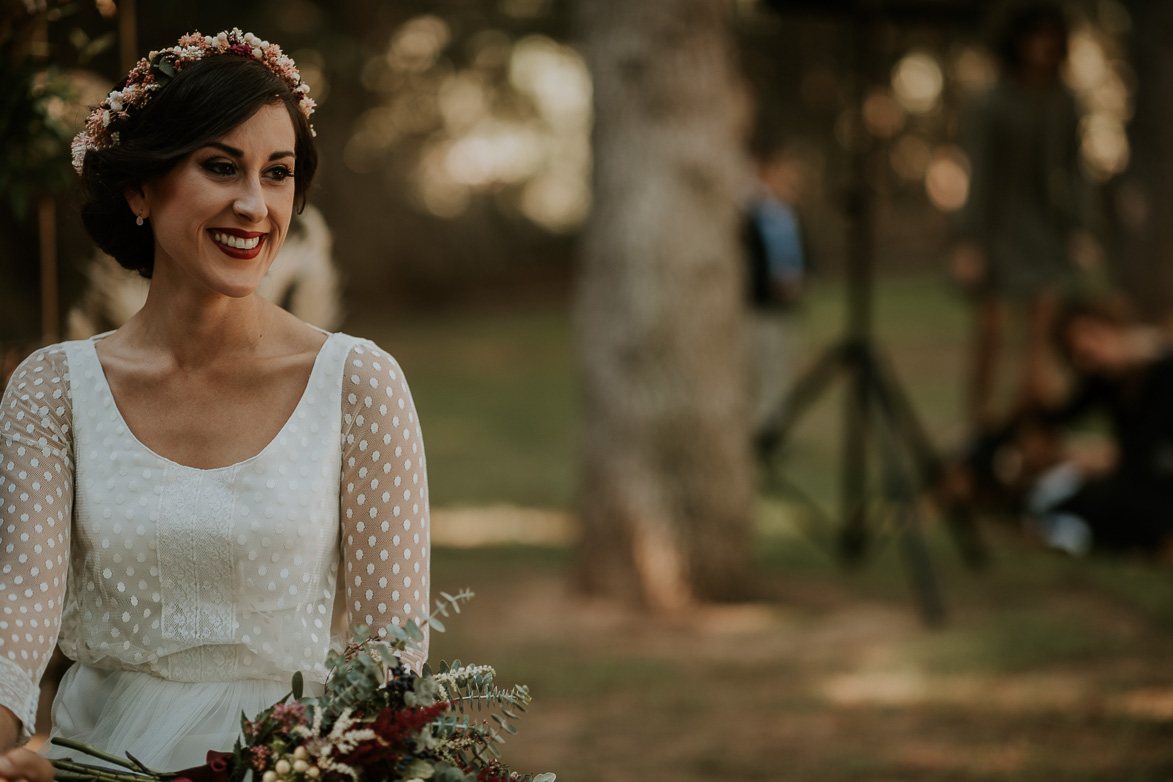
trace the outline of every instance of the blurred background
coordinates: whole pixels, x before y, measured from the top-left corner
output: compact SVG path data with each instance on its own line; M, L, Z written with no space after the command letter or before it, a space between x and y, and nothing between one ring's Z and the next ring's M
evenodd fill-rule
M867 557L844 569L834 537L857 503L883 518L890 499L877 469L854 499L839 483L852 444L851 385L828 387L777 443L756 441L751 303L745 297L748 213L767 189L801 229L796 282L783 297L777 364L785 389L846 333L877 349L905 392L937 456L932 475L965 462L976 424L967 405L977 292L956 274L956 253L976 174L973 110L1007 78L997 41L1016 4L941 0L827 2L551 0L210 0L195 4L99 0L0 0L0 377L37 346L114 327L133 311L145 288L96 256L77 216L68 144L87 113L147 50L171 45L182 33L239 27L281 44L312 88L321 164L308 211L272 273L267 292L311 322L372 338L398 357L412 385L427 443L436 589L473 588L479 597L434 645L433 657L495 662L501 680L528 682L536 700L505 756L516 769L557 772L562 780L841 780L1168 779L1173 772L1173 620L1167 546L1088 557L1062 556L1023 531L1016 510L981 505L965 488L948 496L924 473L923 547L949 621L931 630L921 622L898 524L877 523ZM1138 322L1162 335L1173 305L1173 150L1166 140L1173 115L1173 5L1157 0L1069 0L1060 89L1073 97L1071 175L1079 217L1070 248L1080 291L1125 293ZM1030 341L1026 313L1009 306L1001 375L988 395L1012 401ZM986 568L966 567L938 510L960 507L977 518ZM1074 431L1077 441L1112 440L1103 416Z

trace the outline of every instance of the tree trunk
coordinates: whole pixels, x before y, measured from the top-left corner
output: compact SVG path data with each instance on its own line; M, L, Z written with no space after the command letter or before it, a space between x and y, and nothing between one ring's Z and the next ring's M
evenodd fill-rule
M1138 76L1134 118L1130 125L1131 162L1117 189L1116 208L1120 229L1119 264L1121 283L1147 318L1168 324L1173 317L1173 149L1168 141L1173 124L1173 49L1169 45L1169 37L1173 29L1173 4L1163 0L1135 0L1129 4L1133 15L1131 43L1133 65Z
M588 593L636 599L658 609L676 609L696 600L744 597L749 575L753 467L749 448L738 202L744 172L728 1L720 0L577 0L577 19L594 85L594 208L584 229L575 304L585 410L580 508L583 536L577 552L577 584Z

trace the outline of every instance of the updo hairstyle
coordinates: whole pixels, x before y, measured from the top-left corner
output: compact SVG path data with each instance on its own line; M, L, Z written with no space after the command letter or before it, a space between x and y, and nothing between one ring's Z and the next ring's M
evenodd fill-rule
M107 148L87 151L83 162L81 216L86 229L100 249L115 258L122 266L149 279L153 273L155 244L151 222L139 227L126 199L126 193L140 190L144 184L164 175L189 154L232 131L267 105L284 104L295 131L295 205L300 214L317 166L317 152L310 124L298 106L298 99L282 79L259 61L232 55L216 55L186 66L140 110L118 124L119 143Z

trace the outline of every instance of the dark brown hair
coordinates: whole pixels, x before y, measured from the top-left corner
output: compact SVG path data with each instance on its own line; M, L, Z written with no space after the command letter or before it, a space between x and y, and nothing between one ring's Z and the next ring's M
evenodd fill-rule
M1045 31L1055 33L1060 44L1061 58L1066 58L1068 51L1069 24L1063 9L1054 2L1047 0L1031 0L1013 5L1004 18L996 42L996 49L1004 69L1010 73L1017 73L1022 67L1022 46L1024 41L1034 34Z
M164 175L189 154L232 131L266 105L284 104L293 123L296 141L295 203L300 213L317 167L317 152L309 122L298 107L298 99L282 79L258 61L236 55L218 55L185 66L145 107L118 125L120 140L116 146L86 152L82 182L81 218L95 243L124 267L150 279L153 271L155 244L151 225L137 226L125 194L140 189L143 184Z

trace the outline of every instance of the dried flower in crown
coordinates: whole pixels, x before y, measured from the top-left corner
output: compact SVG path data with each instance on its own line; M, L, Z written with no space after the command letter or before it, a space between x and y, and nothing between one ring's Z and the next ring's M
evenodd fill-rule
M143 108L157 92L188 65L211 56L229 54L245 57L262 63L283 80L298 99L299 108L307 120L312 114L316 104L308 95L310 87L302 81L294 61L283 53L278 45L235 28L211 36L203 36L198 31L181 36L176 46L159 51L153 51L132 68L121 88L112 92L88 117L83 130L75 136L72 145L73 164L79 175L83 172L86 151L109 148L119 144L118 124Z

